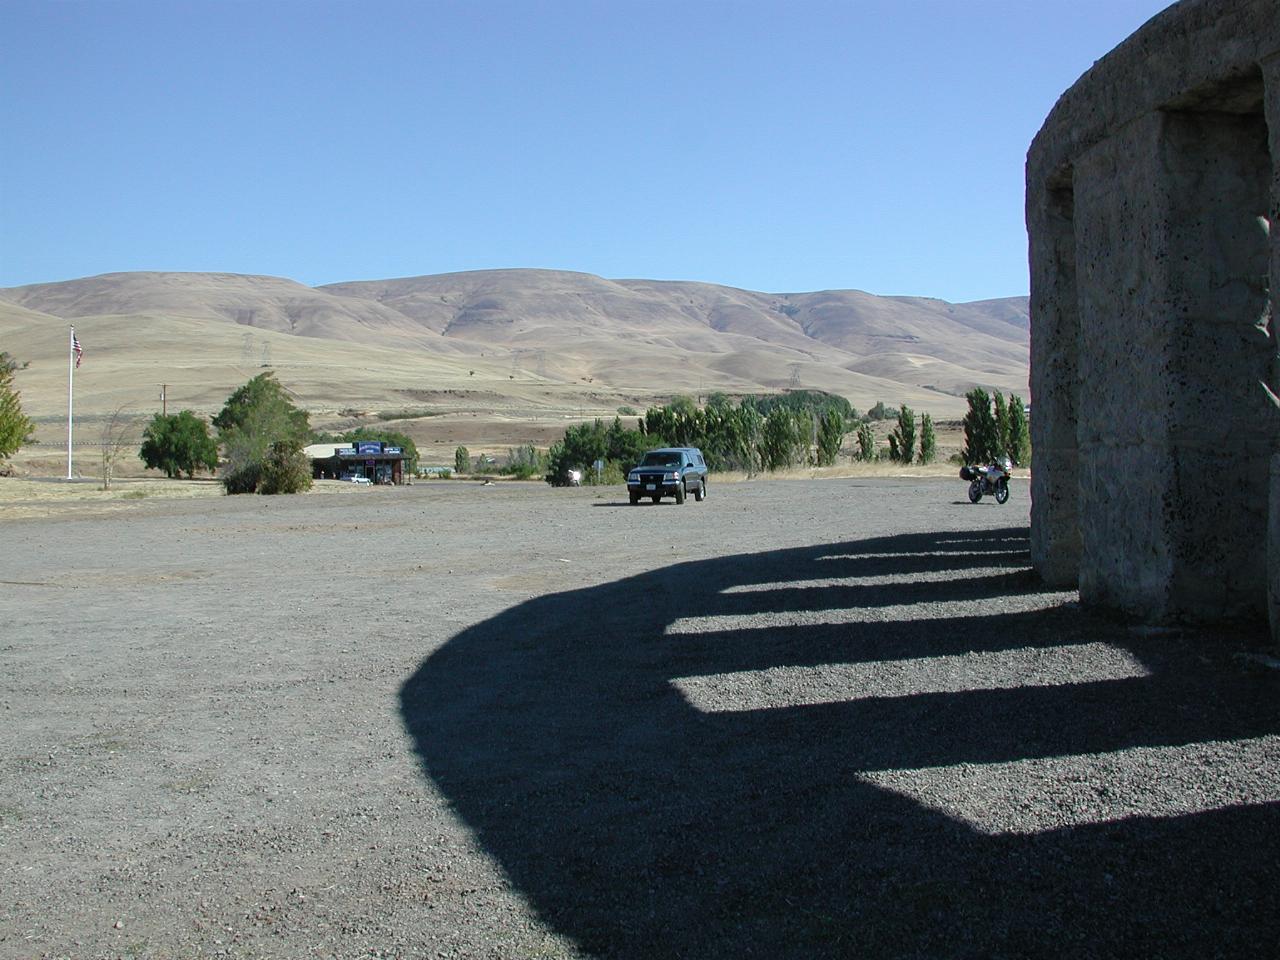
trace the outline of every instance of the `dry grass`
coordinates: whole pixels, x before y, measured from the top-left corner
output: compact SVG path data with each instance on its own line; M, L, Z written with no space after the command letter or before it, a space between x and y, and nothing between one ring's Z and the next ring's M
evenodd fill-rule
M9 478L0 478L0 519L7 520L47 517L70 507L78 510L88 505L95 512L111 512L128 507L128 501L156 498L181 499L223 496L222 485L213 480L114 479L110 490L103 490L100 479Z
M219 498L225 495L221 482L215 479L120 478L112 480L111 490L103 490L100 479L84 478L73 479L0 477L0 520L28 519L51 516L65 511L101 513L127 509L134 501ZM369 495L373 491L338 481L316 481L311 494L340 494L348 492Z

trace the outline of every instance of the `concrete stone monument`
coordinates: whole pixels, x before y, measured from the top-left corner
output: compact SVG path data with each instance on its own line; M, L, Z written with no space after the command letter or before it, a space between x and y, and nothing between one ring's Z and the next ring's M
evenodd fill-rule
M1027 213L1031 263L1032 521L1032 563L1049 584L1079 588L1083 602L1125 611L1149 622L1265 617L1268 604L1268 552L1276 569L1280 544L1269 547L1271 485L1271 457L1280 452L1280 413L1263 385L1279 388L1270 296L1280 278L1280 247L1270 229L1280 203L1280 4L1277 0L1183 0L1158 15L1098 63L1061 97L1030 148L1027 160Z

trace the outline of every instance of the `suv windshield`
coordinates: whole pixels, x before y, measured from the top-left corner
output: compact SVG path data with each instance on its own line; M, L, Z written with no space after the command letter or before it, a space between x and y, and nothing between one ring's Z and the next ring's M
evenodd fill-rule
M644 466L679 466L681 462L681 458L679 454L673 453L650 453L645 455L641 465Z

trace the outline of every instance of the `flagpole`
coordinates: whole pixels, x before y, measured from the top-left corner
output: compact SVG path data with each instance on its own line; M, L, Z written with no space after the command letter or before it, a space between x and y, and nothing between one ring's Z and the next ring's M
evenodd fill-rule
M73 424L72 414L73 408L74 354L74 344L75 340L74 327L71 325L68 346L68 403L67 426L67 479L72 480L72 446Z

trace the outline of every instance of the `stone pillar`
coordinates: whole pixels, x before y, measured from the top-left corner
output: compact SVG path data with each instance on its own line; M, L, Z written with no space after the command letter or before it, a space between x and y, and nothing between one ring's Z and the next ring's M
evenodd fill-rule
M1167 113L1162 148L1171 215L1168 230L1169 273L1166 301L1173 330L1170 450L1174 458L1177 512L1173 517L1173 611L1202 619L1265 616L1267 511L1271 454L1276 453L1276 412L1260 384L1270 376L1274 351L1269 335L1269 274L1271 251L1267 225L1272 174L1266 123L1260 111L1208 111Z
M1280 453L1271 459L1269 502L1267 537L1267 608L1272 641L1274 646L1280 647Z
M1031 550L1033 566L1048 586L1071 589L1077 586L1080 556L1076 411L1079 377L1077 367L1079 323L1077 307L1073 189L1070 171L1064 171L1051 183L1028 183L1027 221L1030 239L1031 294L1031 395L1033 399L1031 426L1033 457L1031 484Z
M1273 413L1258 382L1268 376L1272 351L1266 335L1269 247L1264 224L1271 170L1264 122L1254 113L1207 111L1155 111L1113 133L1077 159L1075 170L1075 221L1080 325L1078 431L1080 455L1081 601L1123 609L1150 620L1262 615L1265 609L1266 530Z
M1117 131L1078 158L1075 169L1076 250L1078 278L1080 395L1077 424L1080 458L1081 569L1079 582L1082 600L1157 618L1167 614L1172 576L1172 518L1178 508L1173 480L1176 472L1170 448L1172 325L1164 300L1168 282L1168 197L1160 149L1163 124L1159 115L1149 115Z
M1272 364L1268 384L1271 390L1280 396L1280 332L1275 326L1279 321L1274 301L1276 292L1280 290L1280 54L1276 54L1262 61L1265 118L1268 128L1271 168L1270 206L1268 216L1270 239L1270 311ZM1269 508L1267 530L1267 580L1268 612L1273 646L1280 647L1280 455L1275 455L1271 462Z

